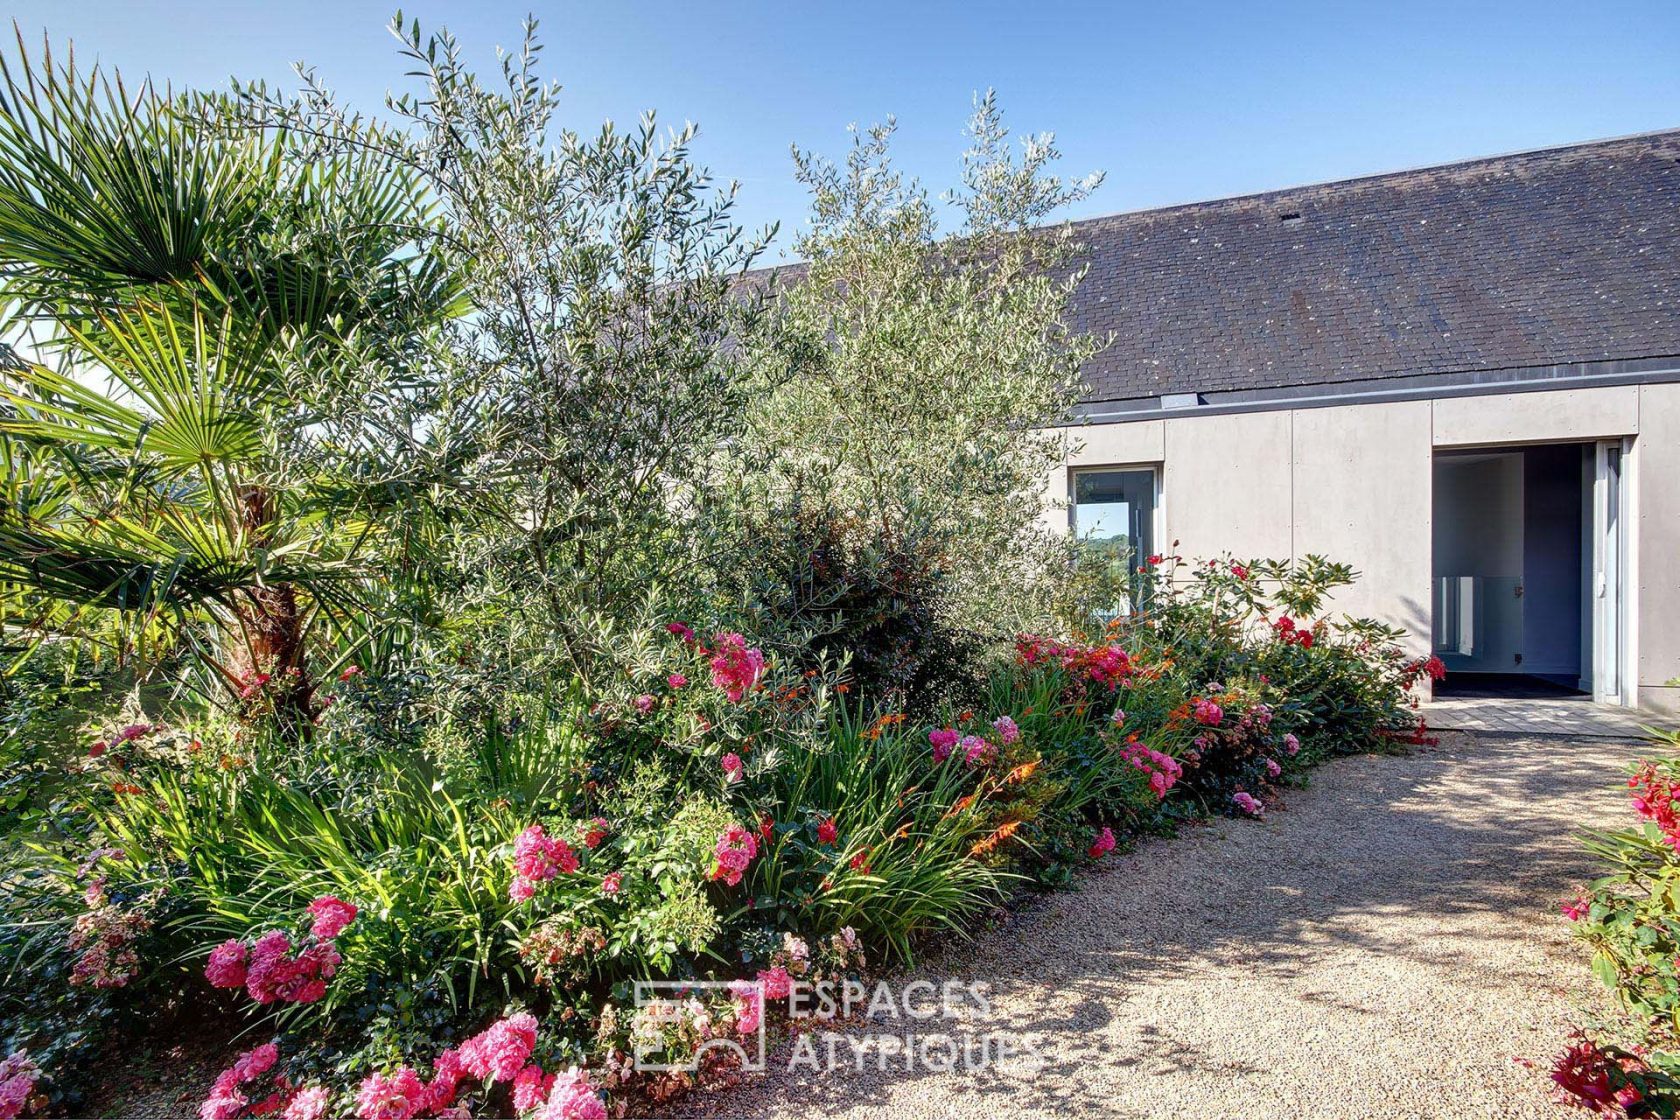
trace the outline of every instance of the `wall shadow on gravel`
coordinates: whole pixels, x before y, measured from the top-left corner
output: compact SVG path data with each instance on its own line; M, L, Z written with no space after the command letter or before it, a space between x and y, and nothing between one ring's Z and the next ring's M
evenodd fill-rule
M1218 1063L1128 1001L1140 981L1163 974L1189 976L1235 962L1251 972L1297 975L1328 951L1348 947L1450 971L1454 984L1473 987L1494 981L1463 962L1493 915L1501 935L1544 944L1561 936L1556 900L1592 875L1592 865L1572 836L1584 823L1630 824L1620 790L1621 766L1638 756L1638 745L1456 737L1401 758L1365 757L1336 761L1316 773L1310 789L1287 791L1263 822L1229 821L1188 828L1176 839L1150 841L1081 881L1081 889L1030 902L1008 925L947 949L914 973L938 982L948 977L994 981L993 1015L971 1030L1021 1032L1038 1042L1046 1061L1038 1075L948 1074L890 1067L820 1074L785 1070L786 1051L772 1057L770 1081L723 1095L710 1106L729 1116L758 1117L781 1107L819 1116L846 1107L872 1112L895 1093L961 1093L975 1112L1114 1117L1139 1116L1103 1089L1127 1069L1162 1075L1185 1071L1239 1075L1256 1070ZM1307 991L1300 998L1336 1013L1374 1013L1376 1009L1333 992ZM1123 1051L1098 1036L1118 1015L1139 1024ZM1502 972L1498 983L1548 983L1546 968L1525 975ZM929 1116L939 1111L925 1098L917 1106Z

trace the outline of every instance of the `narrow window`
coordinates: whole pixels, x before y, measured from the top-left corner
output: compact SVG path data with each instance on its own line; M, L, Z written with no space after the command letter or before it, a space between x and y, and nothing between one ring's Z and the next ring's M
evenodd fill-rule
M1116 581L1131 589L1126 601L1116 604L1115 614L1129 613L1137 598L1136 570L1154 551L1155 472L1148 469L1124 470L1082 470L1074 473L1070 514L1073 531L1082 544L1115 566Z

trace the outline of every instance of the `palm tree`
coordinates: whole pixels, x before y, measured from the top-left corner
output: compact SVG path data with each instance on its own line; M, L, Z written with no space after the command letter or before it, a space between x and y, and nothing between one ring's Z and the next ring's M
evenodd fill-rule
M317 159L284 130L242 131L213 100L174 98L145 84L132 95L118 79L54 63L50 51L34 65L20 42L19 62L0 61L0 283L15 325L0 360L0 453L8 474L0 499L0 574L16 621L25 602L36 633L72 633L77 619L114 616L137 649L147 634L187 648L247 715L270 714L292 734L307 734L317 707L311 652L315 630L345 626L378 576L373 562L385 537L381 515L417 468L402 458L423 436L379 427L383 406L412 401L415 339L459 307L459 292L429 244L435 231L426 198L400 166L378 153Z

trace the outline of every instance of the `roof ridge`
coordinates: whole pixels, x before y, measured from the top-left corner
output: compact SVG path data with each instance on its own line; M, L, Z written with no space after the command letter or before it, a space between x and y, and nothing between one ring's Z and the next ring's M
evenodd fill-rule
M1307 191L1346 186L1428 172L1453 169L1529 156L1538 156L1590 148L1665 138L1680 139L1680 126L1603 138L1569 142L1466 158L1439 163L1418 165L1231 195L1150 206L1052 223L1047 225L1087 225L1115 219L1264 199Z

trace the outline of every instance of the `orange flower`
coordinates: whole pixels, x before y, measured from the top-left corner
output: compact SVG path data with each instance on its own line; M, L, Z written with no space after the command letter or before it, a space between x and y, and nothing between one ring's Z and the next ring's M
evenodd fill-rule
M1015 834L1022 822L1018 820L1011 820L1002 825L991 834L974 844L971 850L971 856L979 856L989 854Z
M972 804L974 800L974 795L966 795L955 803L947 812L942 819L948 819L960 814L968 809Z
M1006 784L1022 782L1029 778L1039 767L1041 760L1035 760L1019 765L1009 772L1004 779Z

